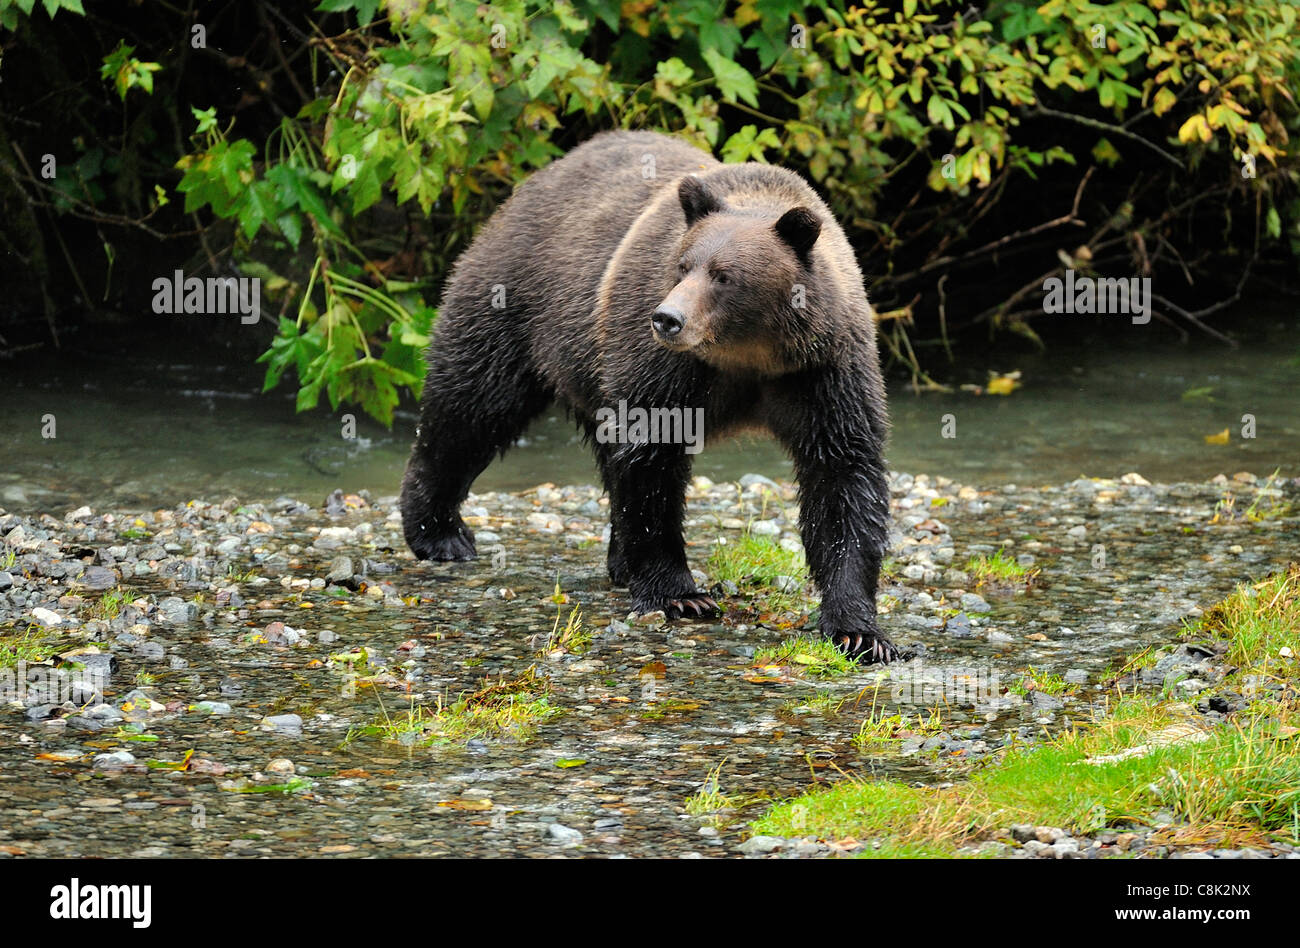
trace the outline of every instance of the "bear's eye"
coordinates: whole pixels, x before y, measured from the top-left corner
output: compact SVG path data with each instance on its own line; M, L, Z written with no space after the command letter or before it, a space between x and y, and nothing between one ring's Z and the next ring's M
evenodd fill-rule
M719 270L714 272L713 277L714 281L721 285L728 285L731 281L731 277L728 272Z
M685 275L690 269L685 257L679 260L677 267L680 275Z

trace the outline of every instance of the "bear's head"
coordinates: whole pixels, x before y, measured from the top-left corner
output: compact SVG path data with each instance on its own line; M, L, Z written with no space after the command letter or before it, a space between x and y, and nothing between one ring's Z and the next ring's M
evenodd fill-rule
M797 352L808 337L804 305L815 245L823 223L809 207L730 206L695 175L682 178L678 193L687 228L677 252L676 271L667 278L671 287L651 316L651 328L656 340L667 349L689 353L718 368L778 375L796 367Z

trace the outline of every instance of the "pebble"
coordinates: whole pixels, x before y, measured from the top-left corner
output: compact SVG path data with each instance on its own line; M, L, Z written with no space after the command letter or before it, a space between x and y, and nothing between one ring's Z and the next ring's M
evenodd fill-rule
M546 833L549 839L559 844L568 846L580 844L584 838L583 833L573 828L557 823L547 824Z

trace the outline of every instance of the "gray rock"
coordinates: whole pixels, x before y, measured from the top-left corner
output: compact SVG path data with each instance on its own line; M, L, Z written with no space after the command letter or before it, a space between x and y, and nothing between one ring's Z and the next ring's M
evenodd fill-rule
M582 842L584 837L580 831L557 823L547 825L546 833L549 839L563 845L576 845Z
M113 571L102 566L89 566L77 580L77 585L89 590L100 591L113 587L118 581L118 577Z
M295 734L301 732L303 722L301 717L296 714L271 715L264 719L263 723L280 733Z
M749 838L738 847L739 851L748 855L771 853L786 846L787 840L781 837L760 835Z
M197 615L197 606L193 603L188 603L179 597L173 596L162 599L158 604L157 612L159 621L174 625L179 625L191 622Z
M950 618L945 625L945 632L953 637L962 638L973 637L974 634L970 622L969 618L964 612Z
M1062 708L1064 704L1063 700L1059 698L1045 693L1039 690L1030 691L1029 697L1031 705L1037 710L1056 710Z
M326 577L327 581L343 584L351 581L354 573L352 558L346 556L340 556L333 559Z
M106 770L121 770L136 763L136 758L128 752L124 751L115 751L117 752L97 754L93 759L93 765L95 769Z
M165 657L165 649L161 643L153 641L143 641L138 644L134 650L135 656L148 661L162 661Z
M983 597L975 593L964 593L961 597L960 602L962 609L968 612L983 613L991 611L991 606Z

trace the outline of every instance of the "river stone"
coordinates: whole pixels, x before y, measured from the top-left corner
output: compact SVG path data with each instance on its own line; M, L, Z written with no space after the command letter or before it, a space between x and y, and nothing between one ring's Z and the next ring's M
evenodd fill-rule
M117 576L113 571L102 566L89 566L76 581L78 585L88 590L101 591L111 588L117 583Z
M31 616L43 626L48 628L58 626L62 624L64 620L62 616L52 611L39 606L31 611Z
M738 847L739 851L748 855L768 854L784 847L788 841L784 838L775 836L759 835L748 839Z
M579 831L561 824L555 823L547 826L547 836L552 840L564 845L575 845L582 842L585 836Z
M1063 700L1038 690L1035 690L1030 693L1030 701L1032 706L1037 710L1056 710L1062 708L1064 704Z
M117 752L97 754L93 759L93 765L95 769L104 770L119 770L130 766L136 762L136 758L128 752L124 751L115 751Z
M162 599L158 604L158 620L169 624L178 625L187 623L193 620L197 614L197 606L192 603L188 603L179 597L173 596Z
M298 714L283 714L265 717L261 723L280 733L291 734L300 733L303 725L303 719Z

